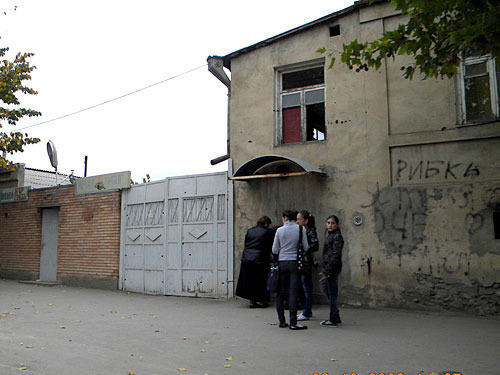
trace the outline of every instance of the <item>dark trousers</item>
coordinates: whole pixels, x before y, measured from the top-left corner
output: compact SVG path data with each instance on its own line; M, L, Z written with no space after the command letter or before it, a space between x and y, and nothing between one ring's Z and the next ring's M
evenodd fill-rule
M278 292L276 305L279 322L284 324L286 321L284 311L285 311L284 306L288 294L288 302L290 317L290 325L293 326L297 324L297 290L299 282L299 276L297 270L297 261L279 261Z
M330 310L329 321L336 323L340 322L339 310L338 305L338 279L339 273L334 272L327 278L321 280L321 282L324 292L328 298L330 305Z

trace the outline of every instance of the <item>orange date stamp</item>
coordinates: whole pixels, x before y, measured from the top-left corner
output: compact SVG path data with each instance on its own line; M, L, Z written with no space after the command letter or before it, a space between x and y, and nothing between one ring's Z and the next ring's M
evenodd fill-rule
M402 372L371 372L367 374L370 375L409 375L411 374L406 374ZM445 375L463 375L463 373L459 372L441 372L438 374ZM437 375L437 373L435 372L423 372L421 371L414 375ZM336 374L324 372L316 372L311 375L336 375ZM354 372L344 372L340 374L338 375L361 375Z

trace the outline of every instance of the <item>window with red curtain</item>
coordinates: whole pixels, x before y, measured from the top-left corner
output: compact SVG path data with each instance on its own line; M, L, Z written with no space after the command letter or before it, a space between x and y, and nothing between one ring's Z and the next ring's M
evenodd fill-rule
M281 88L280 93L281 119L281 130L282 128L281 141L282 144L297 143L308 141L321 141L326 139L325 112L324 87L324 66L305 69L288 72L281 72Z

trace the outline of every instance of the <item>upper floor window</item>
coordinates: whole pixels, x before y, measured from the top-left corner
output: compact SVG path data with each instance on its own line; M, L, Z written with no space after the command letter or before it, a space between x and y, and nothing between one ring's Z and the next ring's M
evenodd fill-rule
M499 64L495 59L488 55L480 55L472 51L462 62L460 68L461 99L462 117L462 123L469 124L492 121L500 117L500 108L499 104L500 90L500 75Z
M325 97L324 66L322 62L321 65L310 66L306 68L290 69L277 71L277 79L278 93L277 97L278 109L278 128L279 138L278 143L282 144L306 142L307 141L321 141L326 139L325 112Z

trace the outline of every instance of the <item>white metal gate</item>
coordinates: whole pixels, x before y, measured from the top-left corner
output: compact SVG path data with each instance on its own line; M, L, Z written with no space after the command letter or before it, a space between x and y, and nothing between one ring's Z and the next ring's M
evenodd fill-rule
M123 191L122 198L121 240L120 253L120 289L151 294L190 296L232 297L233 289L232 214L232 199L228 185L227 172L212 174L167 178L166 180L135 186Z

